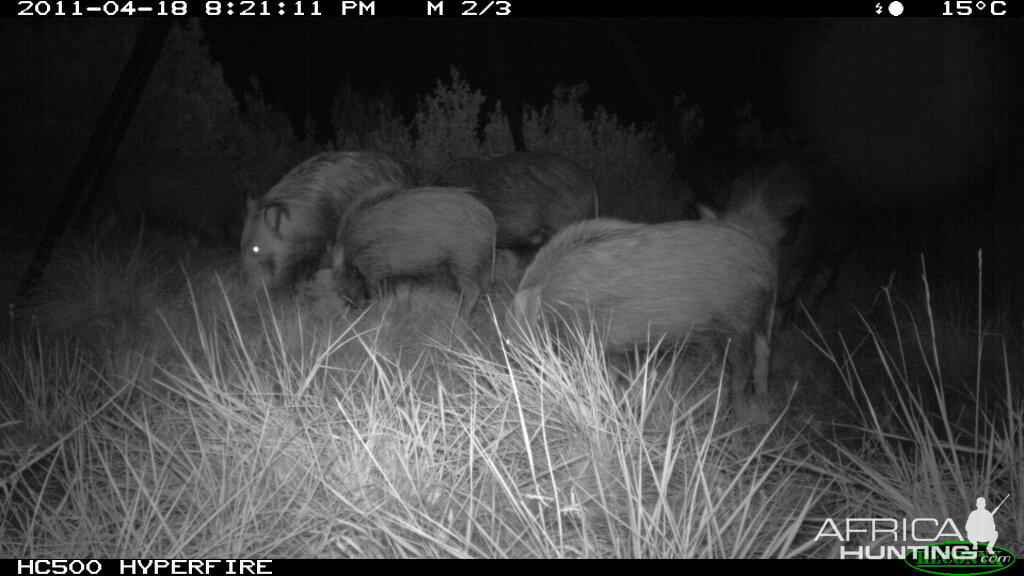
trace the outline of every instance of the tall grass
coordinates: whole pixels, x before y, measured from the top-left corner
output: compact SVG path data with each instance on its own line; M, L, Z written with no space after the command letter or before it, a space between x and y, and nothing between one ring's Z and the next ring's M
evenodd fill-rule
M837 349L818 331L819 350L832 362L843 385L851 413L842 435L847 441L833 444L846 472L835 497L845 511L834 513L835 518L952 518L965 537L964 524L978 496L987 498L990 512L1006 494L1009 498L994 518L999 530L999 545L1018 552L1024 543L1024 404L1019 385L1020 335L987 333L979 294L975 316L975 339L957 319L971 318L970 311L957 311L956 315L937 316L927 276L922 273L922 300L916 306L897 298L889 288L882 292L888 323L876 323L861 315L864 336L855 341L840 339ZM873 539L865 534L863 544L882 554L887 546L916 543L884 533ZM920 536L935 537L938 526L933 527Z
M231 288L222 284L219 304L192 293L193 325L187 329L178 320L166 322L173 354L156 359L128 346L120 351L138 369L114 371L97 356L50 343L49 354L35 356L12 344L2 356L5 389L20 381L22 390L51 390L64 402L23 394L24 413L37 414L30 428L18 413L4 414L12 429L45 429L45 413L64 409L65 430L53 437L23 434L8 443L4 468L4 554L20 556L94 555L132 557L273 555L463 557L478 556L680 556L785 555L795 550L790 537L754 538L758 530L793 535L801 513L773 516L781 501L813 500L817 492L781 489L798 471L779 454L737 457L738 432L717 430L701 408L706 398L689 407L663 393L672 365L640 369L626 392L608 373L591 339L573 357L556 354L552 341L508 342L490 348L472 332L453 332L447 340L431 335L432 349L408 362L382 341L402 318L389 309L326 318L311 308L264 303L252 309L232 301ZM82 388L53 385L54 364L68 373L57 381L93 381L102 400L84 403ZM500 314L493 309L476 320L489 321L500 338Z
M0 347L1 445L0 458L0 555L24 557L223 557L227 556L410 557L834 557L839 544L893 545L886 540L841 543L818 534L824 519L950 517L961 527L979 494L994 503L1011 494L996 516L1001 546L1020 550L1023 433L1013 362L1003 361L1002 395L983 394L978 383L951 382L942 358L966 356L949 346L980 341L940 337L944 325L927 304L915 310L889 299L889 325L865 319L858 338L821 332L813 338L842 385L833 400L841 417L830 426L801 424L815 417L806 406L786 412L776 401L773 425L743 427L720 405L721 363L681 350L641 356L627 368L608 362L590 331L576 331L568 347L543 333L524 338L505 329L503 300L497 297L466 325L456 318L453 294L414 293L414 310L399 310L389 299L357 313L313 289L286 303L244 296L234 275L191 270L190 282L154 291L154 306L134 313L153 316L163 329L155 335L148 320L139 336L82 345L75 330L47 338L45 330L16 333ZM948 393L958 387L977 395L975 410L955 411ZM121 278L147 286L145 268L129 257L121 263ZM987 337L1006 359L1019 351L1016 339ZM777 398L793 383L772 381ZM806 361L782 354L775 363ZM175 313L184 297L188 314ZM989 363L989 353L971 356Z

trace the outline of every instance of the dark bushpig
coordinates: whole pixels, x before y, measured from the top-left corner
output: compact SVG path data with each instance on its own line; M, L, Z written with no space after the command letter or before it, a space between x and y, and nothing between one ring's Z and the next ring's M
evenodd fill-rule
M744 406L751 373L759 396L766 394L769 349L768 336L777 277L777 263L764 241L740 229L719 222L687 221L646 225L605 218L578 223L564 229L540 250L522 279L510 313L521 328L535 325L542 314L552 320L578 318L592 321L609 352L622 353L663 340L675 344L687 340L720 342L729 338L729 362L731 367L733 403Z
M361 306L371 294L380 294L388 283L394 285L400 304L409 306L409 282L421 280L452 282L462 297L460 309L464 318L468 318L482 293L489 292L492 280L496 224L490 211L464 189L432 187L392 190L363 195L356 200L342 218L332 260L336 282L343 295L356 306Z
M313 275L328 257L328 247L335 239L341 216L357 196L380 189L407 188L414 186L414 179L405 166L385 154L369 151L321 153L299 164L259 199L249 199L241 244L243 269L251 286L260 290L264 285L271 291L288 290L298 281Z
M700 210L703 218L720 220L752 231L767 230L778 239L774 246L779 262L779 284L777 294L776 330L791 321L801 306L811 312L815 310L826 291L832 286L846 252L845 240L852 235L843 230L842 224L853 219L852 215L840 215L834 198L829 198L836 191L824 189L827 179L821 170L808 163L786 162L772 165L758 164L746 170L732 182L722 210L716 213L705 208Z
M557 154L545 152L516 152L500 156L479 156L461 159L445 169L440 178L440 185L467 188L492 211L498 226L498 248L534 251L561 229L574 222L597 217L597 189L591 177L574 162Z

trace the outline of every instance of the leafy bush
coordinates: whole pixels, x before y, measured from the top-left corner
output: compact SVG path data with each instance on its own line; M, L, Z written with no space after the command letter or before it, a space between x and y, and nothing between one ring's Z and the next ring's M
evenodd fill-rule
M262 192L314 147L309 143L298 142L287 116L266 103L257 78L251 78L249 88L243 95L242 108L225 81L221 65L211 60L202 30L193 19L173 28L121 147L119 162L132 166L149 157L178 157L203 159L223 163L236 170L245 188L254 193Z
M588 89L584 83L570 88L557 87L554 91L552 103L538 111L526 109L523 120L524 140L528 149L558 152L576 161L589 170L597 182L601 214L641 221L679 218L690 201L686 195L672 189L670 182L674 164L673 155L657 146L653 127L638 128L634 125L622 126L614 115L598 107L588 116L580 100Z
M457 70L451 67L451 86L447 86L439 80L433 94L424 97L411 126L411 132L415 135L412 163L417 166L426 180L433 180L447 164L456 159L483 153L508 153L514 150L507 120L499 105L485 118L483 108L486 98L479 90L471 91L468 82L461 79Z
M168 228L180 233L203 227L204 214L217 213L234 232L222 238L234 242L240 229L245 194L261 194L304 157L318 151L311 141L299 142L286 115L266 103L258 81L254 77L244 95L242 108L225 81L221 66L211 60L202 30L193 19L173 28L143 93L107 180L108 188L100 202L100 217L108 219L110 213L119 214L124 223L143 220L173 224ZM140 174L176 174L175 167L187 166L198 172L224 174L219 180L201 179L158 180L148 188L137 186Z
M674 163L674 157L656 144L653 127L622 126L616 117L599 107L588 113L580 102L588 87L580 85L570 88L556 88L552 102L538 111L529 107L523 113L523 132L527 149L551 151L571 158L591 173L598 184L601 214L643 221L681 218L690 197L670 184ZM419 111L408 125L383 109L376 129L361 140L369 146L392 154L413 166L423 182L434 181L445 165L458 158L485 153L504 154L514 150L509 124L500 102L495 103L493 111L487 112L487 99L479 90L473 91L452 67L450 84L439 81L432 94L422 97ZM689 126L692 132L700 127ZM339 145L343 140L339 130Z

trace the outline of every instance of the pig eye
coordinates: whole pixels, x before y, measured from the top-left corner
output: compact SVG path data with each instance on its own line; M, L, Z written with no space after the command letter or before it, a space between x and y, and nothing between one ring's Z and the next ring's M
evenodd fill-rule
M251 251L254 255L258 255L260 252L260 247L255 245L251 247Z

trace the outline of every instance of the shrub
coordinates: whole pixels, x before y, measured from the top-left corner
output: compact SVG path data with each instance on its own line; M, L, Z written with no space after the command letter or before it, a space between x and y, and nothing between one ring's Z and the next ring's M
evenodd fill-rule
M524 113L523 124L524 140L528 149L553 151L571 158L590 171L597 184L600 202L599 210L602 215L641 221L679 219L690 199L686 195L673 190L670 181L674 164L673 155L656 145L654 129L650 127L638 128L634 125L622 126L616 116L598 107L588 116L580 100L588 89L584 83L570 88L555 88L552 102L539 111L528 108Z

